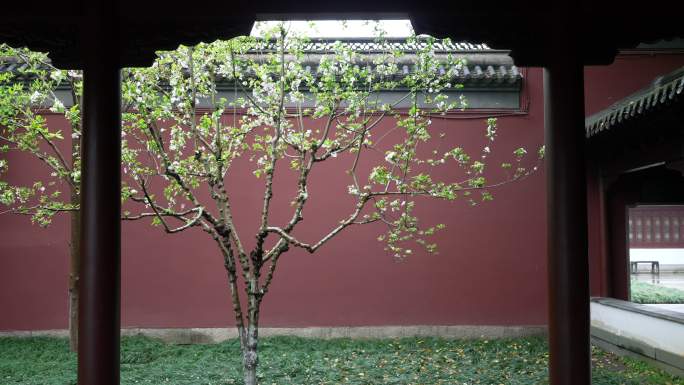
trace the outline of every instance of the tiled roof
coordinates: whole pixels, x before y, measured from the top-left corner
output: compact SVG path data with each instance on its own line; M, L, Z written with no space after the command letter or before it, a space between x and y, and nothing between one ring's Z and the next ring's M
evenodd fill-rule
M444 55L452 53L465 59L465 63L454 69L455 76L454 81L467 86L498 87L519 87L522 80L522 75L519 70L512 62L506 51L494 50L483 44L475 44L463 42L452 42L434 41L433 49L437 55ZM410 54L415 53L417 49L424 48L428 42L424 39L418 39L408 44L406 39L387 39L381 43L370 39L346 39L312 39L304 48L306 55L303 65L310 71L315 71L316 61L314 56L332 52L335 45L339 42L364 55L371 55L383 52L400 51L408 54L409 59L402 60L398 63L399 71L395 76L400 78L412 72L413 67ZM0 73L8 71L17 71L26 66L11 58L0 58ZM268 51L273 48L273 41L266 41L259 51ZM449 69L442 66L439 70L442 74ZM364 64L362 59L359 65L370 65L367 59Z
M513 65L485 65L473 64L467 65L463 64L452 70L455 75L453 79L455 82L465 84L474 84L494 86L505 86L515 84L522 80L522 76L518 68ZM397 79L403 77L411 73L413 69L411 64L399 64L399 72L394 75ZM304 68L308 71L316 71L315 64L307 65ZM444 66L440 66L439 71L442 75L449 69Z
M454 81L467 85L477 85L491 87L508 86L521 83L522 76L519 70L505 51L492 49L485 44L476 44L465 42L451 42L440 40L434 40L432 49L438 57L453 53L455 57L466 59L464 64L454 71L456 75ZM399 72L395 76L399 78L412 72L414 56L410 55L421 49L425 49L428 43L427 38L418 38L409 42L404 38L391 38L380 41L366 38L330 38L312 39L301 49L306 55L303 64L307 70L316 71L316 55L323 55L333 52L336 44L341 43L345 48L349 48L365 57L359 60L359 65L371 65L370 57L376 54L387 52L399 51L408 55L398 62ZM263 41L259 51L272 51L276 49L274 40ZM442 66L439 70L442 74L449 69Z
M684 66L666 75L656 78L651 85L617 102L610 107L595 114L585 119L585 128L587 138L591 137L599 133L619 126L638 116L644 115L659 107L679 101L684 101Z
M303 50L308 53L323 53L332 51L336 43L340 42L346 47L358 52L371 53L376 52L399 51L410 53L426 47L429 41L419 38L411 42L407 42L407 40L402 38L392 38L386 39L380 42L374 39L362 38L323 38L319 39L312 39L304 45ZM445 53L456 52L467 52L494 51L485 44L476 44L465 42L447 42L439 40L435 40L432 47L435 52ZM275 50L273 41L265 42L265 49L269 48Z
M497 66L487 65L464 65L455 71L456 75L454 79L455 82L466 85L476 85L492 87L505 87L517 85L522 81L522 75L517 67L513 65L501 65ZM10 71L15 71L22 67L16 63L6 62L0 58L0 73ZM400 73L396 77L401 77L410 73L411 69L409 65L404 65L400 67ZM440 71L446 71L446 67L440 67ZM316 70L309 67L308 70Z
M21 63L17 61L15 57L0 57L0 73L8 72L12 72L19 71L27 67L26 63Z

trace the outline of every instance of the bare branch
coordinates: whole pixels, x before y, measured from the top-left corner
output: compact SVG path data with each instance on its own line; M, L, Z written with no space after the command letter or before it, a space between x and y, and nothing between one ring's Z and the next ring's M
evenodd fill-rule
M152 209L162 224L164 228L167 233L176 233L197 225L199 220L203 216L204 212L203 207L199 206L192 210L197 212L196 217L186 222L186 224L176 228L170 228L166 222L163 215L158 211L157 206L153 203L152 199L148 193L144 181L141 185L146 199ZM171 215L177 218L181 218L186 219L181 216L175 215Z
M49 139L41 132L39 132L40 135L43 139L49 146L52 149L60 163L67 173L70 175L72 171L62 154L61 152L53 142ZM69 182L72 186L73 184L72 180L71 182L71 177L69 177Z
M13 208L0 212L0 215L9 214L31 215L35 215L38 211L43 210L55 212L70 212L77 211L80 209L75 207L71 208L65 207L53 207L41 205L35 205L28 207L19 207Z
M304 249L311 253L314 252L321 246L350 225L354 224L369 199L369 195L362 195L359 200L356 209L348 218L344 220L336 227L316 243L312 245L298 240L288 232L281 228L277 227L268 227L267 231L277 234L291 244Z
M62 173L69 173L68 169L63 169L56 165L50 161L50 156L47 154L36 149L30 149L29 152L31 153L44 163L54 171L59 174ZM2 140L15 145L18 146L17 149L20 150L21 148L19 143L9 138L4 136L0 136L0 140ZM74 187L73 180L72 182L71 177L66 178L67 183Z
M278 110L278 114L275 119L275 135L272 141L270 151L270 164L267 166L265 187L261 217L261 224L259 233L257 236L257 243L255 251L252 255L256 275L258 276L261 265L263 256L263 244L267 234L266 229L268 225L268 217L270 204L273 194L273 179L278 158L278 145L282 134L282 130L281 126L283 117L282 114L285 98L285 65L284 40L280 48L280 92ZM283 41L285 36L282 36Z

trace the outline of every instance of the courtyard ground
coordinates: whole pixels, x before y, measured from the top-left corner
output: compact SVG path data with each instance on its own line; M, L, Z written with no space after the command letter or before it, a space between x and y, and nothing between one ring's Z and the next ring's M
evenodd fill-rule
M355 340L345 339L325 340L290 337L263 338L260 360L260 383L264 385L355 384L359 385L400 384L451 385L498 384L513 385L547 384L547 345L545 339L540 337L502 340L452 340L433 338L419 338L372 340ZM131 337L122 339L122 384L224 385L241 383L239 347L236 340L210 345L173 345L142 337ZM69 352L67 340L58 338L0 338L0 384L55 385L75 384L76 355ZM667 385L684 385L684 380L669 375L642 362L609 354L593 348L594 384L599 385Z

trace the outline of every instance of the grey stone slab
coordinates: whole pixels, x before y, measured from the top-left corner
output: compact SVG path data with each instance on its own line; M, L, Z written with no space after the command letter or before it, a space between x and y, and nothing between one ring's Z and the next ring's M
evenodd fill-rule
M655 356L656 360L661 361L678 368L684 370L684 355L680 355L660 349L656 348L655 351Z
M620 347L595 337L592 337L591 342L596 346L605 351L613 353L621 356L625 356L641 360L659 368L673 375L684 378L684 370L680 368L659 360L645 356L640 354Z
M674 312L683 313L684 313L684 304L647 304L646 306L658 308Z
M684 313L677 312L656 307L638 304L631 302L611 298L599 297L592 297L590 301L604 305L649 316L660 319L678 323L684 325Z
M31 337L32 333L31 331L25 331L21 330L23 331L0 331L0 337L27 337L25 338Z
M616 334L606 330L596 327L592 326L591 329L590 333L592 337L596 337L616 345L618 344L618 339Z
M623 348L631 351L652 358L656 358L655 352L655 348L648 344L641 341L623 336L616 336L617 343L616 345Z
M611 331L595 327L592 327L590 332L592 337L597 338L604 341L647 357L655 358L655 348L647 343L631 338L611 332Z
M373 339L413 337L438 337L458 339L497 338L513 338L530 336L545 335L547 330L545 326L485 326L463 325L414 325L410 326L379 326L357 327L315 327L293 328L260 328L260 336L297 336L307 338L321 338L325 339L340 338ZM236 328L166 328L162 329L148 328L128 328L121 330L121 336L134 336L141 335L159 339L168 343L187 344L217 343L233 338L237 338ZM29 337L35 335L68 337L68 330L56 331L18 331L0 332L0 335Z
M50 330L32 331L31 334L32 337L55 337L64 338L69 337L69 334L68 330L62 329L57 329L55 330Z

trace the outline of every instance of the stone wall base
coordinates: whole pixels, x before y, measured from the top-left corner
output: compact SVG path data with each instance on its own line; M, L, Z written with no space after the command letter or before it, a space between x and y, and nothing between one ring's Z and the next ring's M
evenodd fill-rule
M277 336L292 336L329 339L334 338L378 339L387 338L418 337L438 337L458 339L495 338L511 338L531 336L546 335L546 326L469 326L465 325L451 326L429 326L380 326L358 327L315 327L293 328L260 328L260 337ZM215 343L237 337L236 328L126 328L121 330L122 336L134 336L141 335L160 339L166 342L182 344L205 343ZM68 337L68 330L38 330L34 331L0 331L0 336L29 337L47 336L54 337Z

